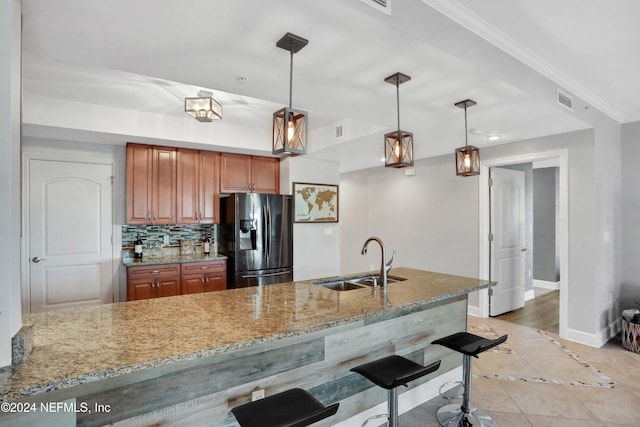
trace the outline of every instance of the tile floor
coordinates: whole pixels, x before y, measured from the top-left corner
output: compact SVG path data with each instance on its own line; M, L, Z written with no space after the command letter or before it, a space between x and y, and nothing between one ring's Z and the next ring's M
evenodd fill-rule
M469 332L488 337L496 337L506 333L510 335L506 343L480 355L479 359L473 360L473 376L472 405L487 411L500 427L549 427L560 426L603 427L640 426L640 355L624 350L618 337L599 349L559 339L558 335L495 319L482 319L469 317ZM401 416L400 426L438 426L435 414L438 407L447 402L442 398L438 397Z

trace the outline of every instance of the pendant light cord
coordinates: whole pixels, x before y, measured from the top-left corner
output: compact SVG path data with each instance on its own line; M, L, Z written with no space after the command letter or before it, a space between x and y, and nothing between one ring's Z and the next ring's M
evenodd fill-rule
M469 146L468 145L468 138L467 121L467 106L465 102L465 109L464 107L465 117L465 147Z
M290 83L289 87L290 91L289 96L289 108L292 108L292 88L293 68L293 57L294 53L292 48L290 51Z
M396 81L397 97L397 117L398 129L398 133L400 133L400 128L401 130L400 123L400 114L399 95L399 85L398 81Z

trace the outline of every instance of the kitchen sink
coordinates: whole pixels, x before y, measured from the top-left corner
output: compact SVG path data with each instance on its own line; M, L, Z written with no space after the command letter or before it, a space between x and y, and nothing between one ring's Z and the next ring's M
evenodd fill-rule
M351 276L342 278L322 280L312 282L313 284L325 287L326 288L339 291L346 291L350 290L361 289L367 286L373 286L374 280L379 281L379 275L367 275L365 276ZM387 283L391 283L404 281L407 279L397 276L387 276Z
M315 281L314 284L322 286L329 289L340 291L346 291L350 290L361 289L365 287L365 286L350 281L336 280L335 281L316 283Z
M350 282L364 285L373 286L374 280L376 280L380 285L379 275L366 275L368 276L351 279ZM408 279L396 276L387 276L387 283L391 283L404 281Z

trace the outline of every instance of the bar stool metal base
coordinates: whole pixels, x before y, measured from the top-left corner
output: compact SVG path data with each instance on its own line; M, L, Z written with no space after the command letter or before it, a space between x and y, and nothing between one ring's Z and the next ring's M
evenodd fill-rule
M397 427L399 415L398 406L398 392L397 388L402 385L406 386L408 382L415 380L433 372L439 368L441 361L439 360L426 366L417 363L398 355L391 355L377 360L354 367L351 371L358 373L377 385L388 390L388 427ZM364 425L370 420L368 418L363 425Z
M496 427L496 423L491 418L488 414L477 409L473 409L466 415L462 410L461 405L457 404L447 404L447 405L440 407L437 412L437 419L441 426L446 427L465 427L469 426L478 427Z

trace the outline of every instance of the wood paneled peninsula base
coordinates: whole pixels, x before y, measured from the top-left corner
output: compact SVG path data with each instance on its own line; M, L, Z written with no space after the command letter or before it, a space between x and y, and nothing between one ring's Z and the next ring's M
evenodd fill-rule
M433 397L442 382L460 378L461 357L439 346L429 345L433 340L466 329L467 293L491 286L487 281L405 268L394 268L391 274L408 280L389 284L386 307L380 294L373 297L371 287L340 292L305 281L112 304L26 315L23 323L32 325L34 336L33 350L24 364L3 369L0 373L0 400L18 405L33 404L28 411L0 413L0 425L79 425L94 426L122 422L128 426L159 425L205 425L228 426L236 424L229 409L251 399L252 391L265 389L267 395L295 386L307 389L323 403L341 402L339 412L325 426L386 411L386 392L348 370L353 366L391 354L399 354L423 364L442 358L441 369L414 383L400 397L401 412L405 393L412 394L411 401L418 404Z

